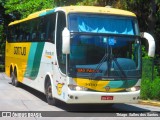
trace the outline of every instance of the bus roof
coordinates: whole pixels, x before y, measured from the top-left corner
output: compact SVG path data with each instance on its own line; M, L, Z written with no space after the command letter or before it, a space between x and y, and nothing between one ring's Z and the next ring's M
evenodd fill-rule
M28 20L42 16L53 13L54 12L58 11L62 11L66 12L66 14L70 13L74 13L78 12L83 13L94 13L109 14L118 15L129 16L136 17L136 15L134 13L127 11L114 8L106 7L89 6L67 6L65 7L58 7L54 9L48 9L36 12L31 14L25 18L21 20L17 20L15 21L10 23L9 26L12 25L20 23Z
M108 14L123 15L128 16L132 16L136 17L136 15L134 13L127 11L119 9L108 7L104 7L90 6L67 6L65 7L61 7L59 8L64 9L67 13L76 12L81 12L86 13L84 12L91 13L97 13Z

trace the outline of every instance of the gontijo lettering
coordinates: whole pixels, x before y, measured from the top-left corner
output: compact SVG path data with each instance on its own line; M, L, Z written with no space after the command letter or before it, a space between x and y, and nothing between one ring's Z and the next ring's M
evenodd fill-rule
M25 56L26 54L26 47L14 47L14 54L17 55L21 55Z

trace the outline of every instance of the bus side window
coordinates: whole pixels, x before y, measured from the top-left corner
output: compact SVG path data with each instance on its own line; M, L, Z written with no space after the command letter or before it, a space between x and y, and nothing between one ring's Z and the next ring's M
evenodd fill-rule
M40 41L45 41L46 39L46 26L47 20L46 22L45 17L41 17L43 18L40 18L39 28L40 34Z
M56 18L56 14L54 13L55 14L51 14L49 18L50 24L51 24L49 30L49 35L51 39L51 42L54 43L55 43L55 28Z
M54 14L48 15L44 18L42 18L41 22L40 26L41 24L41 33L45 33L45 41L46 41L50 42L55 43L54 40L55 42L55 27L56 17L56 13L52 13ZM42 36L41 34L41 38L44 38Z
M32 33L32 40L35 41L36 39L36 33Z
M19 37L19 41L22 41L23 39L23 35L20 35Z
M28 33L26 36L26 41L29 41L30 37Z
M13 42L16 42L17 39L17 35L14 35L13 38Z
M23 22L22 25L22 33L23 35L22 40L23 42L27 41L27 29L28 27L27 22Z
M23 39L23 23L20 23L19 26L19 38L18 39L21 43L23 41L22 37Z
M57 13L58 15L57 27L57 31L56 35L57 33L56 43L56 47L57 55L59 66L62 72L65 73L66 73L66 55L64 54L62 54L62 32L63 30L66 26L66 18L64 13L63 12L59 12Z
M14 26L9 26L8 31L9 31L7 35L7 40L10 42L14 42L15 40L15 31Z
M41 33L40 40L43 41L45 40L45 33Z
M29 28L30 26L31 39L30 41L36 41L37 39L37 33L36 35L37 31L38 22L37 17L35 20L34 18L31 22L30 20Z
M30 26L28 21L26 21L24 25L25 25L24 32L25 30L25 34L24 41L30 41L31 37L30 39Z
M19 41L19 36L20 32L19 29L19 25L15 25L15 36L16 34L15 39L16 42Z

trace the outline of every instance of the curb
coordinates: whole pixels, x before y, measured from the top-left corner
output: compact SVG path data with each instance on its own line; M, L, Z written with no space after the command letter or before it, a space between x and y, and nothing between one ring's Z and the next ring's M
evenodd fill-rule
M138 103L143 105L147 105L160 107L160 102L148 100L139 100L139 102Z

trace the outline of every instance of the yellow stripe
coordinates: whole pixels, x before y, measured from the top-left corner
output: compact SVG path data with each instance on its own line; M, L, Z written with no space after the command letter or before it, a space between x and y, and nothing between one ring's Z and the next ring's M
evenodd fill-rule
M18 81L22 82L24 74L26 70L28 58L29 53L30 49L31 43L27 42L28 43L10 43L6 42L6 61L5 59L6 63L6 72L8 76L10 72L10 66L12 63L14 68L15 66L17 67ZM23 54L25 50L26 53L23 56Z
M86 12L91 13L95 13L110 14L120 15L131 16L135 17L137 16L133 13L129 11L119 9L113 8L102 7L90 6L68 6L64 7L61 7L61 9L66 11L68 13L75 12L79 12L88 13Z
M95 80L92 80L80 78L74 78L74 80L77 84L78 85L92 90L105 92L114 92L124 90L124 88L112 88L108 91L105 89L105 85L106 87L108 85L110 81Z

